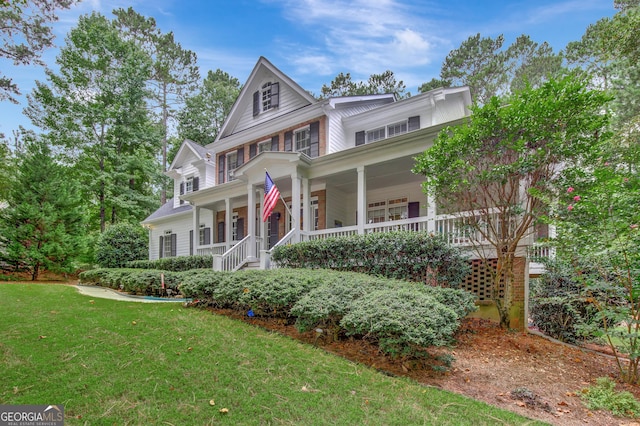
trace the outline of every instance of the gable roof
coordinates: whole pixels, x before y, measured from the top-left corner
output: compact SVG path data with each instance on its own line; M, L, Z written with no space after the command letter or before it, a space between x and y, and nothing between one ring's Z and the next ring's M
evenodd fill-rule
M181 165L184 161L183 157L189 153L191 153L196 156L197 159L204 159L208 153L208 150L204 147L188 139L185 139L182 144L169 168L170 171L177 165Z
M261 82L267 77L271 77L280 84L280 93L287 92L295 101L296 108L312 104L317 102L313 96L306 91L297 83L277 68L265 58L261 56L258 60L242 89L220 131L216 140L220 139L252 126L242 122L243 118L246 117L246 111L252 108L253 102L253 93L258 90ZM270 114L270 119L286 114L290 109L282 108L273 114Z
M170 199L164 204L149 216L141 222L143 224L152 222L159 219L181 213L190 211L193 207L189 204L184 204L174 208L174 203L173 198Z

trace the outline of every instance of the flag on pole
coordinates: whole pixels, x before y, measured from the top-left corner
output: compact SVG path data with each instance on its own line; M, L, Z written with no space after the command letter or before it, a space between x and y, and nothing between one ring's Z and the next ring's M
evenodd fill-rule
M280 192L269 176L268 172L266 172L265 183L264 203L263 210L262 219L265 223L272 212L280 196Z

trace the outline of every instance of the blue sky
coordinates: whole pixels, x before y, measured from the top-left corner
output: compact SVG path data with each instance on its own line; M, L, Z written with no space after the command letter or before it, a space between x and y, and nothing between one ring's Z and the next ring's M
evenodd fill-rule
M221 69L244 83L259 57L264 56L308 91L318 95L323 84L328 84L340 72L351 73L353 80L365 80L371 75L390 70L407 85L407 90L416 95L418 85L439 76L440 68L447 54L471 35L479 33L484 37L505 34L505 45L510 45L520 34L527 34L536 42L549 42L556 52L564 48L568 42L580 39L588 25L603 17L614 15L613 0L447 0L144 0L87 0L60 14L60 21L54 25L57 46L63 46L66 33L75 26L80 15L97 11L110 18L112 9L132 7L144 16L154 17L163 32L173 31L175 38L184 47L196 52L202 76L209 70ZM8 135L20 125L31 128L30 120L21 114L27 99L23 95L20 106L0 101L0 132ZM31 91L36 80L46 81L43 69L36 67L14 67L5 61L0 61L3 71L14 78L25 95ZM47 50L43 59L53 69L58 49Z

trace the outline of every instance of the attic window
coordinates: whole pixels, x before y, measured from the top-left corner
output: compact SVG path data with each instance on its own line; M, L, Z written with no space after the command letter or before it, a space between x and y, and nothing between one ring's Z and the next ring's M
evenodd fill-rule
M253 95L253 116L255 117L262 113L278 107L279 103L279 83L265 82Z
M272 93L271 89L272 83L270 82L266 82L262 87L262 111L266 111L270 109L271 109L272 105L271 103Z
M392 137L400 134L407 133L407 121L403 121L403 122L393 124L388 126L388 137Z

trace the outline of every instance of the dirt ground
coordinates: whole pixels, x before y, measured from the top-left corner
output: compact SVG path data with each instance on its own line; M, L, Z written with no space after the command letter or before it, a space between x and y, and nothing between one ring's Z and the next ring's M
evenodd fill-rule
M616 418L605 412L587 410L578 396L581 390L593 384L598 377L608 376L617 379L618 372L614 358L593 349L584 349L552 341L531 333L507 331L490 322L470 319L465 321L450 352L455 359L449 369L444 372L435 371L430 365L397 361L384 356L374 346L362 341L350 340L335 342L326 342L322 335L315 332L300 333L292 326L279 321L243 317L245 321L315 345L351 360L365 364L394 375L409 377L420 383L444 389L518 413L529 418L541 420L554 425L595 425L640 426L640 420ZM640 387L618 383L618 390L628 390L640 399ZM219 313L238 317L234 313L218 311ZM514 390L518 398L513 397Z

